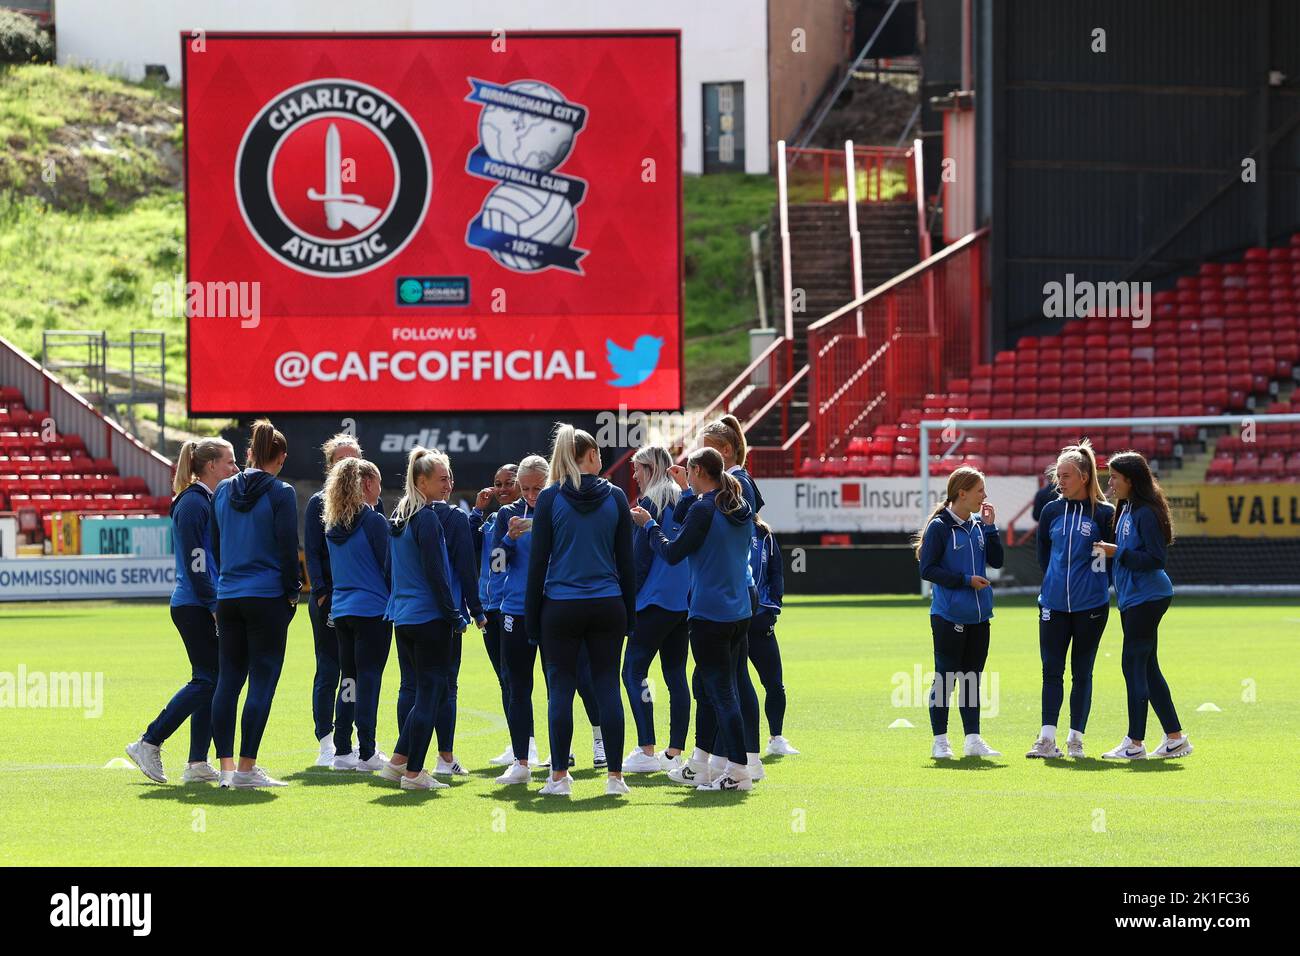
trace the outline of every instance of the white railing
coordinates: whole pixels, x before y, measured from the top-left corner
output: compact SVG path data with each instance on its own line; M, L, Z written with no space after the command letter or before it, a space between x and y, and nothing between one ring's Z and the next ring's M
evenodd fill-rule
M127 477L138 476L145 480L152 495L160 497L171 494L173 464L102 415L82 396L66 386L5 338L0 337L0 385L19 388L28 409L48 411L58 433L80 435L91 457L112 459L121 475Z

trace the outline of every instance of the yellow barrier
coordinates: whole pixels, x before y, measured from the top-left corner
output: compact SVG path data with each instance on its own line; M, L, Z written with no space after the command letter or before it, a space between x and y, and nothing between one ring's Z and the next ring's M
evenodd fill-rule
M1300 486L1292 484L1203 484L1199 485L1166 487L1176 531L1183 535L1293 538L1300 537Z

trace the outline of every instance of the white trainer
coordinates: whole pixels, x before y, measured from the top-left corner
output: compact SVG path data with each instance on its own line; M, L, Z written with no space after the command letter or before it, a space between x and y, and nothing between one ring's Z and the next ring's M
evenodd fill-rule
M748 758L746 768L752 782L756 782L764 779L766 775L764 767L758 754L747 754Z
M288 786L286 782L270 777L260 766L255 766L252 770L245 772L235 771L233 777L233 787L240 789L245 789Z
M1162 736L1162 742L1157 748L1149 753L1147 757L1156 758L1174 758L1186 756L1192 752L1193 748L1188 737L1184 735L1175 741L1166 736Z
M655 756L647 754L638 747L633 749L622 761L622 769L624 773L649 773L658 772L663 769L660 760Z
M566 773L558 780L548 777L546 784L537 792L544 795L554 795L571 796L572 778L570 774Z
M360 758L359 757L359 749L355 748L349 753L344 755L336 755L330 765L332 770L341 771L355 771L359 769Z
M626 795L630 793L630 789L624 779L611 776L607 778L606 795Z
M1111 750L1102 754L1103 759L1115 759L1138 760L1144 759L1148 756L1144 746L1133 744L1131 738L1125 736L1120 744Z
M438 758L433 772L437 775L469 776L469 772L465 769L454 756L451 762L444 761L441 757Z
M508 766L515 762L513 747L508 744L504 751L499 755L488 760L488 763L493 766Z
M388 757L381 751L376 749L370 758L365 760L361 760L358 752L358 759L354 769L361 772L372 772L382 770L388 761Z
M978 733L966 736L963 749L964 756L971 757L991 757L1002 756L1001 752L997 751L989 746Z
M336 751L332 733L319 739L319 753L315 763L316 766L327 767L331 765L336 755Z
M401 780L405 772L407 765L405 762L400 764L395 764L389 759L379 770L379 776L386 780L397 782Z
M753 790L753 784L743 768L733 764L729 764L728 768L718 777L710 783L697 786L696 790L726 791L735 790Z
M1037 758L1048 759L1061 758L1063 755L1053 738L1040 737L1034 743L1025 756L1028 758Z
M400 784L402 790L425 790L450 788L448 784L439 781L428 772L427 768L421 770L417 776L413 778L403 775Z
M668 771L667 776L673 782L687 786L697 787L701 784L709 784L722 773L715 774L713 769L706 760L701 761L689 758L684 765Z
M778 735L770 738L766 748L766 753L773 756L778 755L784 756L799 755L800 751L792 746L788 740L782 735Z
M1080 737L1071 737L1067 739L1067 756L1077 759L1082 759L1086 757L1083 739Z
M502 774L495 778L495 782L503 785L526 784L531 781L532 768L516 762Z
M210 783L219 781L221 774L207 762L203 762L187 765L182 777L182 783Z
M667 772L679 769L685 766L686 760L685 756L681 753L670 757L664 752L660 752L655 755L662 771Z
M166 783L167 779L164 772L161 760L161 747L145 742L142 737L126 746L125 751L128 756L147 777L157 783Z
M603 740L598 738L593 740L593 766L598 769L606 767L608 763Z
M218 784L219 788L224 788L228 789L233 787L233 779L235 771L220 770L219 773L220 778Z
M954 753L949 742L946 738L934 739L932 750L932 759L954 759Z

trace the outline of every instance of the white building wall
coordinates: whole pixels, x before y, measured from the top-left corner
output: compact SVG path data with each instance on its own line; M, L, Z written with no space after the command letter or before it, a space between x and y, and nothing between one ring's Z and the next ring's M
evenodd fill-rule
M688 174L702 171L702 83L743 81L745 102L745 160L747 173L768 172L767 3L763 0L427 0L101 0L58 0L56 7L58 62L85 64L132 79L143 78L145 63L165 63L172 83L180 82L180 32L195 29L214 31L491 31L556 30L674 29L682 30L682 78L683 168Z

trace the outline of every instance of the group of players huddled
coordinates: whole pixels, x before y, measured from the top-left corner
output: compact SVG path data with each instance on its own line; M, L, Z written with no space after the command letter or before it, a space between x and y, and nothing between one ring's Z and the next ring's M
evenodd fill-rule
M601 453L591 434L563 423L555 428L549 460L535 454L501 467L470 510L452 505L453 463L437 449L414 448L408 458L403 495L386 517L381 503L382 475L350 434L335 435L323 447L327 480L305 509L305 544L316 667L311 698L319 765L346 772L373 772L409 791L442 788L469 774L454 751L462 636L471 622L479 629L499 685L510 742L490 763L505 768L497 784L527 784L538 766L549 769L541 794L570 795L574 696L580 696L593 733L593 764L607 771L606 794L629 794L623 773L666 773L674 782L706 790L749 790L762 776L759 700L748 667L752 660L765 690L769 756L798 754L782 734L786 700L775 628L783 597L782 558L771 530L758 515L764 501L744 467L747 449L740 423L730 415L707 424L683 467L662 446L642 446L632 459L640 499L631 506L623 490L602 477ZM284 786L256 763L285 656L289 626L301 595L295 490L277 477L288 454L286 438L267 420L254 422L244 470L238 469L231 444L217 437L184 443L178 458L171 515L177 575L169 610L190 659L192 676L126 752L151 781L166 783L161 746L189 718L190 750L182 781L240 788ZM392 755L379 750L379 693L394 637L400 674ZM548 702L549 760L539 761L533 723L533 673L540 655ZM669 696L669 745L656 751L651 664L657 655ZM625 692L638 744L623 757ZM238 755L235 749L236 703L247 685ZM696 703L694 749L686 752L692 697ZM688 650L696 666L687 682ZM207 762L214 746L219 767Z

